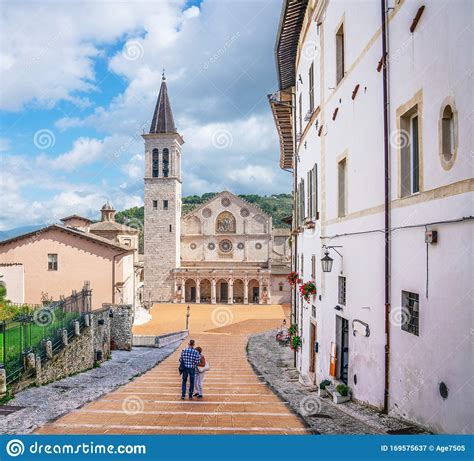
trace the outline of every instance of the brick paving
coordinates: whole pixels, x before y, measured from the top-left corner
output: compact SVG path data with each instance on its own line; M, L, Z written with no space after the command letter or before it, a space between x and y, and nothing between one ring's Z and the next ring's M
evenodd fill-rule
M256 374L247 360L246 349L249 335L279 325L288 312L280 306L193 306L191 310L190 329L192 336L201 347L212 368L205 376L203 400L181 401L180 396L180 378L177 370L180 348L162 363L138 378L80 409L74 411L39 429L36 433L49 434L82 434L86 433L103 434L308 434L308 429L304 421L293 413L288 404L275 395ZM163 328L171 331L181 328L185 306L159 305L152 313L152 321L136 329L141 334L154 334L163 333Z

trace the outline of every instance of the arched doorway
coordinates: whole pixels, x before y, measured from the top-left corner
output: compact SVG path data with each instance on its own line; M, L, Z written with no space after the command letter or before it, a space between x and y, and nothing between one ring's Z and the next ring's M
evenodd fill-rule
M217 281L216 290L216 297L217 303L228 303L229 289L229 288L227 280L221 279Z
M191 279L187 279L185 283L185 302L196 302L196 284L195 280Z
M234 303L243 304L244 302L244 282L239 279L235 279L233 285L233 301Z
M211 303L211 284L210 280L206 279L202 279L200 283L200 302L203 303Z
M253 279L249 281L248 287L248 291L249 303L258 304L260 299L260 291L259 287L260 285L258 280L254 279Z

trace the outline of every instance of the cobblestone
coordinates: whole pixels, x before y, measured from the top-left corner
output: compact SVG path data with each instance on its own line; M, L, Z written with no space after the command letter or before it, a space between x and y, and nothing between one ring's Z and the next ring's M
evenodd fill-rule
M290 408L304 419L314 433L325 434L381 434L390 431L411 433L416 432L424 432L423 429L401 420L380 413L371 408L360 405L354 402L348 402L336 406L329 397L318 398L317 386L305 386L299 382L297 370L293 366L293 353L288 346L282 346L275 340L276 330L271 330L264 333L251 336L249 340L247 351L249 361L271 389L289 404Z

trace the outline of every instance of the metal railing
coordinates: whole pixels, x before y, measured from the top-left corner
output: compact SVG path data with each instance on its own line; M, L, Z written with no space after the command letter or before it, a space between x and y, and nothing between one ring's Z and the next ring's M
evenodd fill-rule
M62 297L59 301L38 308L27 314L22 314L10 320L0 322L0 366L6 369L7 383L11 383L19 378L24 370L25 358L29 353L33 353L44 361L46 360L46 342L51 340L53 352L58 352L63 346L63 331L66 330L69 339L74 336L74 322L79 321L81 331L85 325L85 315L91 311L91 291L87 282L80 292L75 291L67 298Z

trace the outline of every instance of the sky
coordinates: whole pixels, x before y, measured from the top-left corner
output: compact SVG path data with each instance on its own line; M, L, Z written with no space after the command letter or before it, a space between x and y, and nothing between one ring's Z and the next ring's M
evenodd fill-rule
M164 69L176 125L185 140L183 148L183 195L229 190L235 193L273 194L291 191L291 175L279 169L278 139L267 98L277 87L273 50L281 8L281 0L176 0L116 1L112 0L0 1L0 194L0 231L26 225L49 224L75 213L97 220L100 208L108 199L117 210L143 205L144 144L140 134L148 132Z

